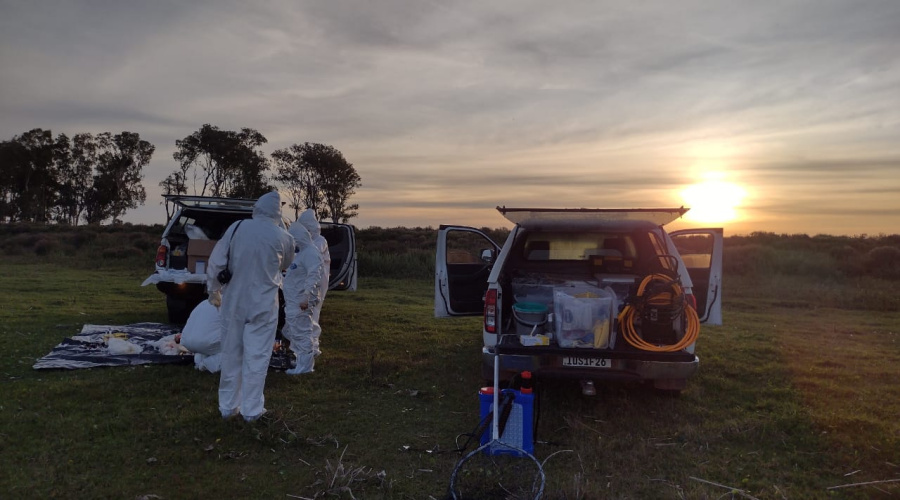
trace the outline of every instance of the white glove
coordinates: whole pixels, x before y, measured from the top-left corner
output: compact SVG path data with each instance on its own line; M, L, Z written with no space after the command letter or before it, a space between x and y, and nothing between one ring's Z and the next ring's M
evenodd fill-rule
M211 304L217 308L221 306L221 301L222 297L221 295L221 291L215 290L217 291L210 292L208 300L210 304Z

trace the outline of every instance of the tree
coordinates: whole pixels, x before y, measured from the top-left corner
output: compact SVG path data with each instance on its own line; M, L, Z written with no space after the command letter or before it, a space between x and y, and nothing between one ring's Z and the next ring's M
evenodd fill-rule
M295 220L299 218L299 213L307 207L313 208L318 216L322 205L321 192L317 187L318 181L316 173L311 164L306 161L305 152L309 143L302 145L295 144L285 149L277 150L271 154L277 170L273 179L280 183L288 191L290 198L289 207L294 209Z
M0 220L7 222L14 222L19 214L18 196L20 192L16 189L17 179L21 165L25 162L24 158L28 153L24 146L14 140L0 142Z
M65 162L69 144L69 138L61 133L55 141L50 130L34 129L3 143L0 165L3 173L1 180L3 186L0 190L3 195L3 215L11 222L17 221L46 222L51 221L59 193L59 175L60 163Z
M174 172L158 184L163 190L163 195L169 195L186 194L186 180L184 177L184 173L179 170ZM166 220L168 220L174 215L175 207L166 199L164 203L167 215Z
M186 191L190 171L193 191L196 195L198 177L202 177L202 186L199 194L221 197L256 198L269 191L265 174L268 168L268 160L258 148L268 140L256 130L244 127L240 132L221 130L217 127L205 124L198 130L181 140L176 140L176 151L172 156L179 164L179 169L170 176L173 189Z
M85 210L89 193L93 186L93 172L98 160L98 146L96 138L90 132L73 135L71 146L64 161L60 162L59 177L59 197L56 209L56 221L76 226Z
M87 196L85 213L89 223L100 222L110 217L113 223L120 222L121 217L128 208L135 208L146 201L146 192L141 182L143 175L143 169L149 162L156 147L148 142L141 140L139 134L126 131L114 136L107 132L97 135L97 142L99 150L92 188Z
M334 223L342 222L347 223L349 219L358 215L359 204L349 204L349 198L355 193L355 189L361 185L361 179L352 164L345 161L338 161L330 164L329 168L323 171L320 186L326 201L328 214Z
M330 218L334 223L346 222L351 218L357 216L358 204L349 204L349 199L361 184L361 179L352 164L348 163L340 151L329 145L308 142L301 145L294 144L289 148L276 151L272 155L276 165L276 173L275 180L281 183L289 191L291 198L290 206L295 209L295 217L304 206L313 209L319 218Z

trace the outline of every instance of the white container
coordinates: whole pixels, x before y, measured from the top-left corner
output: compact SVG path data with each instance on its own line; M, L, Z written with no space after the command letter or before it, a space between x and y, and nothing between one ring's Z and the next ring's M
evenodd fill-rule
M558 344L563 347L607 348L609 344L610 332L612 332L612 319L611 314L614 295L605 289L595 289L574 295L572 289L559 289L554 290L554 312L555 334ZM595 332L605 332L606 338L596 339L600 341L595 345Z

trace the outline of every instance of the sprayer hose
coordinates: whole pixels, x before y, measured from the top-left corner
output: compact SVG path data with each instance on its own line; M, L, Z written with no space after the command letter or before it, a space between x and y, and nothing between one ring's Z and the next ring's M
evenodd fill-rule
M684 307L687 323L684 336L676 343L671 345L658 345L645 341L637 332L634 325L634 320L637 310L633 304L627 304L618 317L618 320L626 340L629 344L638 349L653 352L676 352L684 349L694 343L699 336L700 322L696 311L689 303ZM644 278L637 291L637 299L642 298L649 284L655 280L664 281L670 288L670 292L659 292L647 298L645 304L652 306L663 306L675 304L678 300L682 300L683 290L678 282L663 274L651 274Z

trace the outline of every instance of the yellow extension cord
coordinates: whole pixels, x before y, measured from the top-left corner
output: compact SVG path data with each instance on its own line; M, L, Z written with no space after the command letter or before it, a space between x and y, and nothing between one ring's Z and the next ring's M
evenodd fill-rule
M629 304L622 311L618 317L619 323L623 331L623 335L628 343L638 349L654 352L677 352L691 345L699 337L700 325L699 319L695 309L690 304L685 304L684 311L687 317L687 327L684 335L680 341L671 345L656 345L643 340L635 329L634 324L635 308ZM644 278L639 287L637 293L638 298L643 296L646 288L652 281L659 280L669 284L672 291L660 293L648 298L647 304L660 306L672 304L683 291L680 285L664 274L651 274Z

